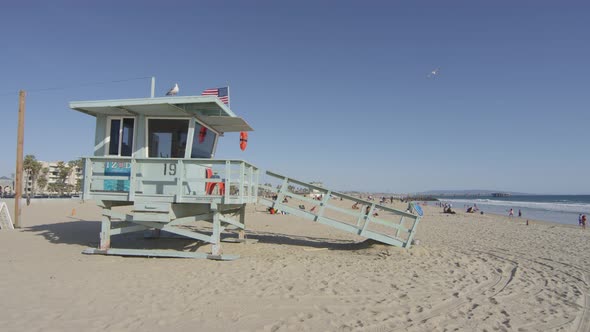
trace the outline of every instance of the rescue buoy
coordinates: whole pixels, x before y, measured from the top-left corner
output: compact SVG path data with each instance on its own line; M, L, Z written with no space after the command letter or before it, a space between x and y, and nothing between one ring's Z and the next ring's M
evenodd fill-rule
M205 127L201 127L199 134L199 143L203 143L204 140L207 133L207 128Z
M217 185L218 191L218 195L224 195L225 193L225 183L222 181L218 182L206 182L205 190L206 194L211 195L212 195L215 188ZM219 178L219 176L214 176L213 172L211 168L207 168L205 178L208 179L214 178Z
M248 133L243 131L241 132L240 133L240 148L243 152L246 149L248 141Z

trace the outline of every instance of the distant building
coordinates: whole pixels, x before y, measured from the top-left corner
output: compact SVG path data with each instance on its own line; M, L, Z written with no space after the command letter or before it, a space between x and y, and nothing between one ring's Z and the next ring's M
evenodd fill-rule
M37 177L37 182L33 187L33 176L25 171L23 174L23 191L24 195L31 194L31 195L40 194L47 194L56 193L49 190L50 186L60 181L59 174L58 161L53 162L39 161L41 163L42 167ZM82 169L78 167L73 167L73 168L68 175L65 181L66 185L76 186L77 182L82 179ZM47 184L42 187L39 184L39 179L44 176L47 180Z
M494 197L508 197L512 195L509 193L497 192L495 193L491 193L491 196Z
M13 179L9 178L5 176L1 176L3 177L0 177L0 196L13 194L14 190L13 185L14 187Z

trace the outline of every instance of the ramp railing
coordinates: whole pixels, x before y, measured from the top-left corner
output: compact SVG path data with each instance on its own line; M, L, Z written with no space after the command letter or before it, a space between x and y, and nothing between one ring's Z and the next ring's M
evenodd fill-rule
M281 213L281 211L310 220L387 244L405 248L410 247L420 219L419 215L399 210L391 207L365 200L349 195L337 192L315 185L287 177L267 170L266 178L260 180L258 198L260 203Z

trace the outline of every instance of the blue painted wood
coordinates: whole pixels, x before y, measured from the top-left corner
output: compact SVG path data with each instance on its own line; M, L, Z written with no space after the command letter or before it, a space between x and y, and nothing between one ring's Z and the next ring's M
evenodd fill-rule
M217 204L211 204L211 209L214 213L212 222L213 226L213 231L210 242L212 243L212 247L211 254L214 255L221 255L220 233L222 232L221 228L220 213L218 212L218 208Z
M409 248L417 227L420 216L396 209L380 205L341 193L333 192L328 189L320 187L300 181L292 179L274 172L267 171L266 175L281 182L281 187L277 190L271 187L262 185L261 188L277 194L277 199L259 198L259 202L264 205L285 211L299 217L313 220L317 222L331 226L341 230L357 234L364 237L370 238L383 243L401 247ZM299 200L308 202L319 207L316 213L312 213L294 208L282 203L282 198L287 195ZM320 202L311 200L294 193L289 192L288 187L291 185L302 187L309 190L316 190L324 195L324 199ZM359 203L364 207L357 210L347 210L330 204L330 197L339 197ZM352 225L346 222L325 217L325 212L331 210L340 212L350 216L357 217L356 225ZM372 216L378 207L381 211L400 216L401 218L399 223L382 219ZM373 224L378 224L382 226L390 228L396 235L393 237L369 228ZM409 229L403 226L402 222L409 219L413 221L412 225ZM403 234L409 239L405 241L399 236ZM369 213L365 214L365 207L369 207Z
M110 248L110 241L111 233L110 234L111 227L111 220L110 213L111 206L109 202L102 202L103 208L103 212L101 220L101 224L100 241L99 248L103 250Z
M245 224L241 222L239 222L227 217L220 217L220 221L230 224L237 227L241 229L245 229Z
M134 232L143 231L149 228L149 227L144 226L140 225L133 225L135 226L120 227L116 228L112 228L110 231L110 235L116 235L129 233Z
M219 160L206 158L190 158L196 121L216 134L211 157L215 152L218 138L225 132L251 131L251 127L217 98L210 96L182 96L158 98L151 98L70 102L70 108L96 117L94 157L85 158L83 193L83 199L93 199L101 201L103 212L101 228L101 250L109 249L111 254L123 252L110 249L110 236L152 227L213 244L213 253L218 258L221 251L219 241L220 234L223 230L222 221L243 229L245 221L243 204L257 202L259 172L258 168L244 161L232 159ZM180 142L178 152L185 158L147 158L149 147L148 126L160 119L187 119L186 143ZM133 118L134 124L131 157L109 156L108 145L110 141L109 120L119 117ZM214 235L210 236L188 229L182 229L174 226L191 223L197 220L212 222ZM243 205L239 208L240 222L222 216L224 211L238 204ZM113 205L131 205L135 206L131 215L123 214L110 210ZM214 183L219 188L225 185L225 190L206 193L207 183ZM207 170L214 171L218 178L206 178ZM119 226L113 229L110 222L114 220ZM118 223L117 218L124 221ZM179 203L185 207L179 208Z
M212 213L208 213L206 214L201 214L187 217L179 218L175 219L168 224L171 225L181 225L186 224L197 221L206 220L210 220L214 217Z
M150 201L199 203L234 204L253 203L257 200L258 183L250 179L258 179L258 168L244 161L237 160L181 159L159 158L155 159L141 158L103 157L86 158L85 178L88 185L84 187L83 198L88 199L129 201ZM212 182L219 183L225 183L225 190L222 195L205 193L205 185ZM205 169L217 166L222 166L219 170L218 178L206 179L205 174ZM232 193L232 188L242 189ZM117 168L110 167L115 164Z
M396 231L410 232L411 231L407 229L400 224L395 223L392 221L388 221L376 218L377 217L371 217L371 222L379 224L396 229Z
M106 136L105 138L106 130L106 115L96 115L95 138L95 144L93 156L104 156L106 153L106 148L105 144Z
M209 235L203 234L195 231L184 229L179 228L163 223L154 222L148 221L133 221L140 225L144 225L148 227L154 228L169 232L175 234L209 243L213 243L214 239Z
M216 98L207 96L179 96L175 97L72 102L70 108L96 117L96 124L94 157L85 159L83 193L83 198L100 200L103 208L101 232L101 248L104 253L156 256L161 254L156 251L134 251L119 249L110 249L110 236L147 227L170 231L176 234L211 243L214 257L221 257L220 234L223 230L222 223L239 227L243 238L245 225L245 204L258 202L260 172L257 167L241 160L225 159L189 158L195 132L196 121L218 134L211 153L214 155L218 137L225 132L251 130L250 126ZM374 204L343 194L272 172L266 173L283 183L280 189L268 188L279 195L277 201L260 201L301 217L313 220L346 231L376 239L386 243L408 247L408 243L368 230L372 223L396 230L396 238L402 233L408 235L411 243L420 217L413 214ZM187 119L189 124L183 158L148 158L148 120L157 121L157 117ZM132 157L103 156L109 152L105 143L109 141L108 122L111 116L123 116L133 118L135 123L133 142ZM299 199L315 206L317 211L313 213L292 208L282 203L284 196L295 196L289 190L289 185L296 185L324 195L324 199L320 202L296 195ZM348 211L330 204L331 196L339 197L366 205L371 205L369 216L365 216L363 211ZM189 223L200 218L212 223L213 232L211 236L176 226ZM376 208L401 216L400 225L372 217L372 213ZM334 211L358 218L357 226L325 217L326 211ZM223 210L237 204L241 205L239 222L223 216ZM134 211L131 215L119 214L111 210L112 206L134 204ZM209 210L193 209L190 216L173 207L178 205L207 208ZM217 189L223 185L226 189L206 193L207 183L216 183ZM118 218L127 221L122 223L119 228L111 229L111 221ZM409 230L401 226L404 218L414 221ZM182 252L173 256L169 253L161 253L167 257L183 257ZM218 177L206 178L207 170L215 173ZM128 222L136 224L131 227Z
M396 239L393 238L379 233L368 230L365 230L365 235L369 238L373 239L380 242L400 247L404 247L409 248L409 247L406 242Z
M420 218L417 218L414 223L409 235L408 238L406 245L407 248L411 247L413 239L414 239L417 229L418 224L420 220Z
M136 202L134 205L133 210L135 211L156 212L169 212L171 208L171 204L170 203L158 202Z

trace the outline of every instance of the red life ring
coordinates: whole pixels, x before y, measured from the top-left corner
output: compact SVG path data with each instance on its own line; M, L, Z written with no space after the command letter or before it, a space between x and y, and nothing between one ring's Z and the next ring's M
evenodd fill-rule
M241 132L240 133L240 148L243 152L246 149L248 141L248 133L243 131Z
M225 183L223 182L206 182L205 191L207 195L212 195L214 190L217 185L218 188L218 195L224 195L225 193ZM206 176L205 174L206 179L209 179L213 177L213 172L211 168L207 168L206 171Z
M203 143L204 140L207 133L207 128L205 127L201 127L199 134L199 143Z

